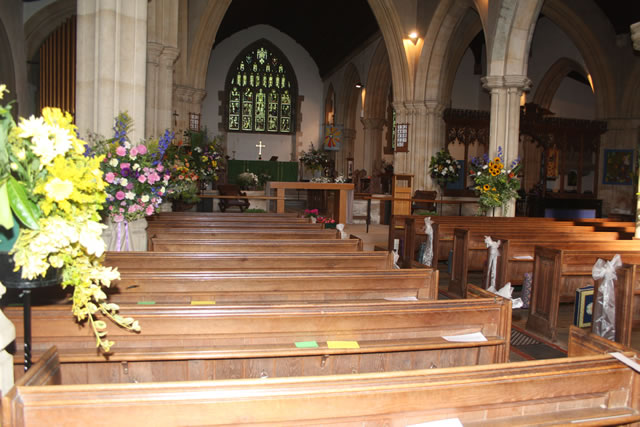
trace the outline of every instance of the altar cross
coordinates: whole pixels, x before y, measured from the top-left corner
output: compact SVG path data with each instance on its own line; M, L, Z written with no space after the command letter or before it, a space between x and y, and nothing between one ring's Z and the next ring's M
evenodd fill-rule
M258 142L260 143L255 146L259 149L258 158L258 160L262 160L262 148L264 148L267 146L261 143L263 142L261 141Z

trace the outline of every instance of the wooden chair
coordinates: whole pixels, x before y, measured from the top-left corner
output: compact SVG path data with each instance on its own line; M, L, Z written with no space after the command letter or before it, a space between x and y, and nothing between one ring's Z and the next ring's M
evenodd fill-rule
M227 208L232 207L238 207L240 210L242 212L250 206L248 199L220 199L218 204L221 212L225 212ZM221 196L246 196L246 193L241 191L237 185L233 184L219 184L217 188Z
M435 203L425 202L413 202L411 208L411 215L416 210L420 210L435 211L436 209ZM414 199L418 199L435 200L437 196L437 191L430 191L416 190L413 197Z

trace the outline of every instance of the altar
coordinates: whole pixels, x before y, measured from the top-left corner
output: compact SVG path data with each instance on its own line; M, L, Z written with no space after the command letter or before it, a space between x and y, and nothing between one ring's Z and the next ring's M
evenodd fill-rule
M334 206L334 219L339 223L345 224L352 223L353 219L353 210L354 184L325 183L303 182L285 182L269 181L266 187L266 196L272 195L270 190L275 190L277 199L276 201L277 213L285 213L285 190L289 189L302 190L324 190L337 192L336 202Z
M284 181L289 182L298 180L298 162L284 162L276 161L254 160L228 160L227 169L227 179L229 184L236 184L236 180L238 175L244 172L251 172L257 175L266 174L272 181Z

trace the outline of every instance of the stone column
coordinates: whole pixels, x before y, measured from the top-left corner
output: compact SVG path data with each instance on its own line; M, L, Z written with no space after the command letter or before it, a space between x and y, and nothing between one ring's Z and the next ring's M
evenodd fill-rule
M630 26L631 33L631 37L633 42L633 46L635 50L640 50L640 22L635 23Z
M183 86L174 86L174 97L175 101L174 106L175 110L172 114L173 119L171 120L172 126L177 135L188 128L189 124L189 113L200 113L201 111L202 102L206 95L206 90ZM178 114L174 118L173 114Z
M355 129L349 128L344 128L342 135L342 148L340 156L336 156L336 170L341 171L347 177L347 158L351 157L355 159L355 141L356 133Z
M531 82L526 76L487 76L482 79L484 88L489 89L491 93L490 132L489 156L492 157L497 154L498 147L502 147L506 165L518 157L519 126L520 114L520 99L522 92L529 89ZM515 200L511 200L502 211L500 216L515 216Z
M137 141L145 136L146 68L147 40L147 0L77 0L77 47L76 120L80 133L85 134L89 129L104 136L111 136L115 116L126 110L134 121L134 128L130 134L131 141Z
M156 130L156 124L158 123L157 110L156 106L158 102L158 80L160 57L163 47L160 43L148 42L147 45L147 63L146 98L146 119L145 124L146 136L154 135Z
M381 164L382 142L382 132L385 122L386 122L384 118L364 118L360 120L363 124L364 134L364 152L363 163L365 168L373 174L375 166Z

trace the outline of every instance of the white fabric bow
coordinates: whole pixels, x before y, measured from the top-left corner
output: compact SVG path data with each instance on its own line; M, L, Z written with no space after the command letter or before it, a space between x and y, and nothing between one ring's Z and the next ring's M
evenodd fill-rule
M336 225L336 229L340 232L341 239L348 239L348 234L342 230L344 230L344 224L340 223Z
M396 269L400 269L400 265L399 267L398 262L400 256L399 255L396 251L393 251L394 263L393 268Z
M594 280L603 279L598 289L597 299L594 303L593 316L593 324L592 331L596 334L610 340L615 340L615 299L614 280L617 280L616 270L623 265L619 254L616 254L611 261L606 261L602 259L597 260L592 269L592 276Z
M430 266L432 265L433 257L433 230L431 218L427 216L424 220L425 228L425 233L427 237L425 249L422 258L420 262L425 265Z
M487 276L487 283L485 284L485 288L490 291L496 293L496 285L495 287L497 264L497 257L499 256L498 249L502 241L493 241L489 236L485 236L484 240L487 248L489 249L488 253Z

